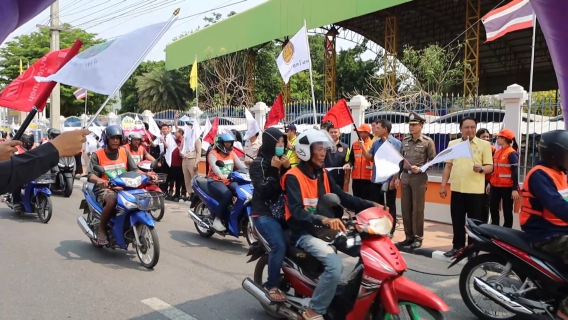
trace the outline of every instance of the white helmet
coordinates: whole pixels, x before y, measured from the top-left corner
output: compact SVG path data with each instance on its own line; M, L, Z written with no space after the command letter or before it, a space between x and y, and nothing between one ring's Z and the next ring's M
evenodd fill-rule
M130 142L134 139L140 139L141 141L142 137L141 134L138 132L132 132L129 134L128 141Z
M297 141L295 145L295 150L297 155L300 160L305 161L310 161L311 157L311 145L317 143L322 143L325 148L330 148L334 146L334 143L331 138L327 132L323 130L313 129L308 129L300 134L297 138Z

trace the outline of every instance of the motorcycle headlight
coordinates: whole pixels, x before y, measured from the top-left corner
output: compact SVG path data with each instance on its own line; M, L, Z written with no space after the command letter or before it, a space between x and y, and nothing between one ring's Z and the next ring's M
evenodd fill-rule
M363 232L374 235L386 235L390 234L393 225L391 220L387 217L382 217L380 218L370 219L367 224L357 224L356 227L359 232Z
M126 187L131 188L135 188L139 187L142 183L142 176L139 176L135 178L122 178L123 181Z
M242 192L246 195L246 199L244 204L246 205L247 204L252 200L253 195L247 191L246 190L242 190Z

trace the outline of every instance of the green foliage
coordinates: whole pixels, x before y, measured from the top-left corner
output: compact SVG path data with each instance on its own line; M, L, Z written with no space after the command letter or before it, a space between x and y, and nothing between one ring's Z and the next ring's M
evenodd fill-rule
M0 49L0 88L6 86L19 76L19 64L21 58L24 70L27 69L28 64L32 65L50 50L50 34L48 29L41 29L28 35L22 35L17 37L13 40L5 43ZM84 113L85 104L84 100L77 100L73 94L77 88L61 85L61 115L66 116L78 116ZM95 34L87 32L81 29L72 29L60 33L60 48L68 48L72 46L76 39L80 39L83 43L82 50L105 41L97 38ZM89 92L87 101L88 105L88 112L94 113L107 97L101 95ZM72 26L64 23L62 27L71 28Z
M182 75L177 71L167 71L163 68L155 68L148 72L136 77L136 88L138 92L138 102L140 109L145 110L147 109L153 112L165 111L169 109L180 110L184 110L188 109L188 101L191 95L189 86Z
M138 89L136 88L137 78L138 77L155 69L165 69L165 61L147 61L140 64L140 65L122 87L120 90L121 94L121 106L120 113L131 112L141 112L146 109L139 107L139 100Z

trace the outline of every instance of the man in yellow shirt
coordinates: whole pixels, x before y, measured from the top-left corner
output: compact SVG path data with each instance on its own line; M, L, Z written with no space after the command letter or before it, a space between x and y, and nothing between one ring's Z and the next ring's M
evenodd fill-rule
M298 165L299 161L299 159L295 150L295 146L297 138L297 129L295 125L293 124L289 124L286 129L287 139L287 151L286 156L289 160L291 167L294 167Z
M466 243L466 234L465 230L466 218L480 219L482 212L482 208L484 193L485 174L493 172L493 163L491 147L490 143L480 139L475 136L477 128L477 122L474 118L468 117L463 117L460 122L461 138L450 141L448 148L469 138L473 158L460 158L447 161L443 173L441 186L439 191L441 198L445 198L447 195L446 185L450 179L451 200L450 207L453 230L453 249L443 254L447 257L453 257Z

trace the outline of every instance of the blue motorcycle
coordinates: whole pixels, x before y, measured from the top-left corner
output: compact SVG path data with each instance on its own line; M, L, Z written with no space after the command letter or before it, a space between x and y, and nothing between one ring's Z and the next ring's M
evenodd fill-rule
M226 216L221 217L227 230L223 232L218 232L212 227L214 219L210 212L219 212L219 203L209 194L208 185L208 179L203 177L197 177L193 179L192 184L194 194L189 211L189 216L193 220L199 235L207 238L217 233L223 236L228 234L238 238L241 235L245 236L248 243L251 244L255 241L252 225L249 221L249 217L251 210L251 202L253 194L253 188L248 171L245 169L237 171L231 172L228 176L229 181L236 183L235 188L229 186L237 200L229 207L230 213ZM217 161L216 165L220 167L224 166L223 161Z
M116 216L111 219L107 228L107 248L128 250L128 246L132 243L136 250L137 255L142 265L150 270L159 262L160 248L153 218L148 212L160 208L160 195L149 193L142 188L149 182L149 178L136 172L127 172L117 176L109 181L109 187L117 192ZM103 246L98 244L95 236L98 232L103 207L96 200L97 198L93 191L94 184L86 182L82 190L85 197L80 206L87 218L79 216L77 220L78 225L89 238L95 247L102 248ZM98 174L104 173L104 169L100 166L94 166L93 171Z
M52 216L53 207L50 196L51 196L51 192L49 188L50 184L54 183L53 174L46 174L39 177L33 181L25 185L23 188L21 207L18 209L12 198L12 194L8 194L4 196L4 201L6 202L7 206L21 214L29 213L33 213L37 214L39 220L44 223L48 223Z

